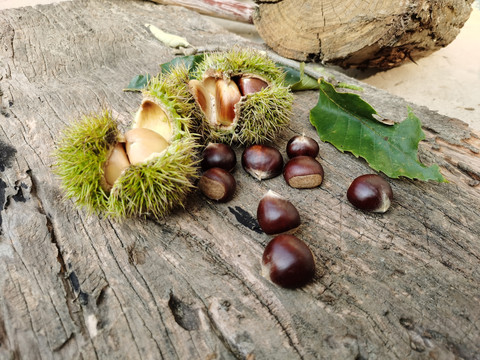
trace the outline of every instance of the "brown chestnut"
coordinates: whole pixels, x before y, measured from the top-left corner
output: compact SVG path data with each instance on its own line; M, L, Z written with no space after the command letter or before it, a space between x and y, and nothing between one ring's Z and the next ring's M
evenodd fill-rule
M287 288L298 288L310 282L315 273L315 261L312 253L307 244L295 236L287 234L283 234L277 236L269 242L264 251L262 258L262 276L263 276L279 286Z
M259 180L269 179L277 176L282 173L283 165L283 158L280 152L276 148L266 145L252 145L244 150L241 161L244 169L248 173Z
M362 210L383 213L387 211L393 198L393 193L390 184L381 176L374 174L368 174L357 177L351 184L347 191L347 198L354 206Z
M266 87L268 86L267 82L261 79L253 77L249 77L243 76L238 79L237 83L241 93L243 96L261 91L262 90Z
M231 146L221 143L210 143L204 148L201 164L202 170L205 171L211 168L217 167L222 168L228 171L232 171L235 166L237 161L235 153Z
M324 171L322 165L317 160L312 157L306 156L298 156L289 160L285 166L283 173L285 179L288 185L295 188L313 188L321 185L324 177Z
M301 224L299 212L292 203L280 195L270 190L262 197L257 208L257 220L262 230L268 235L282 233L296 228Z
M203 194L209 198L213 200L220 202L225 202L231 199L235 193L236 187L236 182L233 176L229 172L224 169L220 168L211 168L204 172L201 177L198 185Z
M313 138L302 135L298 135L291 138L288 142L286 147L286 151L289 158L292 158L298 156L309 156L314 158L318 155L319 151L319 146L317 142Z
M223 79L219 79L216 81L215 94L216 118L217 123L220 125L230 126L233 122L236 116L235 106L240 100L242 96L238 87L234 81L227 80Z

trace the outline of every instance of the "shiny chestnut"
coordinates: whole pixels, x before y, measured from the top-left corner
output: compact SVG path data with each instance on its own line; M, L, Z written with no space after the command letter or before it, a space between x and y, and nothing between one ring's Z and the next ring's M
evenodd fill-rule
M361 210L384 213L389 209L393 196L393 192L389 183L381 176L374 174L367 174L358 177L353 181L347 191L347 198L353 205Z
M295 188L313 188L321 185L324 177L324 171L322 165L317 160L312 157L306 156L297 156L288 161L283 171L283 175L288 185Z
M277 236L268 243L263 253L261 267L263 276L279 286L287 288L297 288L302 286L311 281L315 273L315 261L312 253L307 244L295 236L287 234L283 234Z
M235 192L236 188L236 182L234 177L227 170L220 168L211 168L204 172L201 177L199 181L198 186L202 193L209 198L216 201L221 202L226 202L230 200L233 196Z
M302 135L298 135L291 138L288 142L286 148L286 152L289 158L293 158L297 156L309 156L315 158L319 153L319 146L317 142L312 138L307 136Z
M222 168L228 171L232 171L237 163L236 155L232 147L226 144L222 143L209 143L205 148L203 152L202 157L201 165L203 172L209 169L215 167Z
M259 180L269 179L277 176L282 173L283 165L283 158L278 149L267 145L253 145L246 148L243 152L241 161L243 169L248 173Z
M295 206L290 201L278 194L270 190L262 197L257 208L257 220L262 230L267 234L278 234L292 230L298 227L301 222L299 213Z
M237 83L241 93L243 96L258 92L262 90L268 86L268 83L261 79L253 77L245 77L245 76L238 79Z

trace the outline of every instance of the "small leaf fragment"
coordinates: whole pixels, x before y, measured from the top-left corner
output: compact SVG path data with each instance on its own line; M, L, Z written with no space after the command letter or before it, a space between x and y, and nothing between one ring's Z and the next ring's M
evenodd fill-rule
M124 91L131 91L133 92L138 91L142 91L147 85L151 78L151 75L147 74L145 75L139 75L135 76L123 90Z
M301 63L299 70L293 68L282 64L278 64L276 65L283 69L286 75L284 82L287 86L290 86L292 91L315 90L319 88L318 81L314 78L304 73L304 69L305 63Z
M362 87L350 84L343 82L338 82L340 83L336 84L336 88L344 88L357 91L363 91L364 89Z
M349 151L357 157L363 157L373 169L384 173L391 178L407 177L411 179L430 180L441 182L446 182L437 165L427 167L418 161L418 143L426 137L421 128L421 122L409 108L407 119L403 121L390 126L383 124L373 117L377 112L356 94L348 93L338 93L333 85L321 79L318 104L310 112L310 120L312 124L316 128L321 140L330 143L341 151Z

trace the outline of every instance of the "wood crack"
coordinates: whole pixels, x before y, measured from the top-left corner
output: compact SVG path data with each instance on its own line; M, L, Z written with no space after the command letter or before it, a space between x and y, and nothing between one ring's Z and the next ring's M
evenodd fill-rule
M298 355L300 360L304 358L300 350L294 342L292 334L290 334L290 331L280 318L261 296L253 289L250 284L245 281L235 270L234 272L233 266L226 263L220 255L216 252L212 251L212 248L207 246L203 249L208 253L215 259L215 263L221 265L230 276L238 280L248 291L262 306L270 315L281 329L287 340L289 344L292 348ZM209 228L203 225L203 229L208 233L210 233ZM191 213L190 216L194 217ZM191 234L188 235L192 236Z
M475 286L480 280L480 247L474 235L480 233L478 191L467 183L479 178L478 150L480 143L462 123L411 103L410 107L424 119L428 142L422 142L420 157L428 163L441 163L450 183L441 184L392 178L396 198L389 213L369 216L352 208L344 194L353 177L372 170L364 161L342 153L329 144L321 144L321 156L327 175L321 188L302 191L288 187L281 178L258 184L237 168L238 192L229 204L213 204L194 194L185 206L161 221L130 219L120 224L76 208L72 200L61 201L61 185L52 172L50 155L59 133L71 120L105 105L114 111L121 127L127 127L142 95L121 92L125 82L137 73L157 73L159 64L172 60L172 50L155 40L142 26L146 18L174 33L180 33L199 49L228 49L233 44L265 50L271 59L299 69L299 63L287 60L254 42L243 41L200 16L185 17L186 10L171 6L160 7L146 1L112 0L82 0L41 7L6 10L0 13L0 79L3 113L0 117L0 141L12 148L10 160L0 151L0 207L4 206L0 252L0 358L69 358L261 359L274 357L279 360L310 358L345 359L429 357L428 346L422 354L411 347L408 330L399 324L399 316L412 316L426 330L413 334L418 351L424 341L420 335L444 348L449 346L465 358L473 358L480 350L480 336L478 326L479 301ZM293 291L274 287L259 275L261 253L271 236L260 233L255 222L255 205L266 188L272 188L295 200L303 221L296 233L311 247L319 264L327 268L322 278L318 272L309 286ZM344 39L315 35L331 28L334 15L329 7L334 6L339 17L360 11L363 5L378 10L387 2L351 2L345 12L337 2L309 8L292 0L289 13L299 9L318 14L309 42L327 52L333 40L344 45ZM272 144L281 150L294 132L317 136L309 121L309 112L319 100L317 91L296 92L290 125ZM362 95L378 105L377 111L393 119L409 105L406 101L363 84ZM295 17L295 23L289 22L284 11L270 22L288 29L279 33L282 44L305 16ZM327 73L308 63L304 73L327 76L339 82L362 85L332 68ZM404 31L392 24L396 43L417 24L407 17ZM261 0L261 6L272 12L271 1ZM24 169L28 169L35 186L31 188ZM438 358L452 356L445 352L430 355ZM298 36L292 40L297 44L304 39ZM370 23L373 31L378 30L377 23ZM359 304L363 312L348 302ZM286 0L276 5L288 6Z
M45 211L40 197L38 193L37 183L30 169L27 173L31 180L31 184L30 194L37 202L37 210L45 217L47 229L49 233L51 242L57 250L57 260L60 265L59 277L63 286L65 293L65 303L67 307L69 315L73 322L79 329L81 334L85 336L89 334L87 325L84 320L82 305L86 305L84 297L82 294L88 296L88 295L82 292L79 288L75 290L75 282L73 279L77 277L73 272L67 275L67 267L60 244L58 242L54 226L50 217ZM75 340L75 345L79 348L76 338L71 333L64 343L54 349L54 351L61 351L71 340ZM73 305L77 297L73 294L78 290L82 300L78 309L74 309ZM94 346L92 346L94 350L96 355L96 350Z

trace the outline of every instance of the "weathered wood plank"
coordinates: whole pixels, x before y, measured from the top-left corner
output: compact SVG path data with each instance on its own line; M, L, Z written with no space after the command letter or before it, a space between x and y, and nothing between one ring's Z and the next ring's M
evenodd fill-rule
M278 359L455 358L474 359L480 357L480 295L478 291L480 247L479 160L480 139L460 122L448 119L423 108L413 107L416 114L423 120L428 139L420 148L423 161L440 163L448 185L404 180L392 180L395 199L391 210L383 215L370 215L352 209L344 195L351 179L370 170L364 162L322 143L320 152L326 175L321 189L299 190L288 188L281 177L263 182L254 181L239 166L234 173L239 186L235 198L227 204L215 204L194 193L184 210L178 210L162 221L131 219L121 224L88 215L63 200L57 179L51 174L51 154L61 129L80 114L108 105L126 127L140 102L140 95L121 91L135 74L156 72L158 65L176 56L155 39L142 25L147 22L186 37L193 46L224 46L247 42L185 9L156 5L148 2L86 0L0 12L0 83L2 111L0 117L0 201L1 209L0 268L0 358L63 358L228 359L235 358ZM259 198L269 189L280 193L297 205L303 220L297 235L308 243L320 264L313 283L298 291L283 290L268 283L260 274L260 256L270 237L259 231L254 219ZM296 93L291 127L275 143L282 150L292 134L316 135L308 120L308 110L316 104L316 92ZM365 86L364 96L384 116L400 121L407 112L407 103L386 93ZM332 71L338 79L358 83Z

